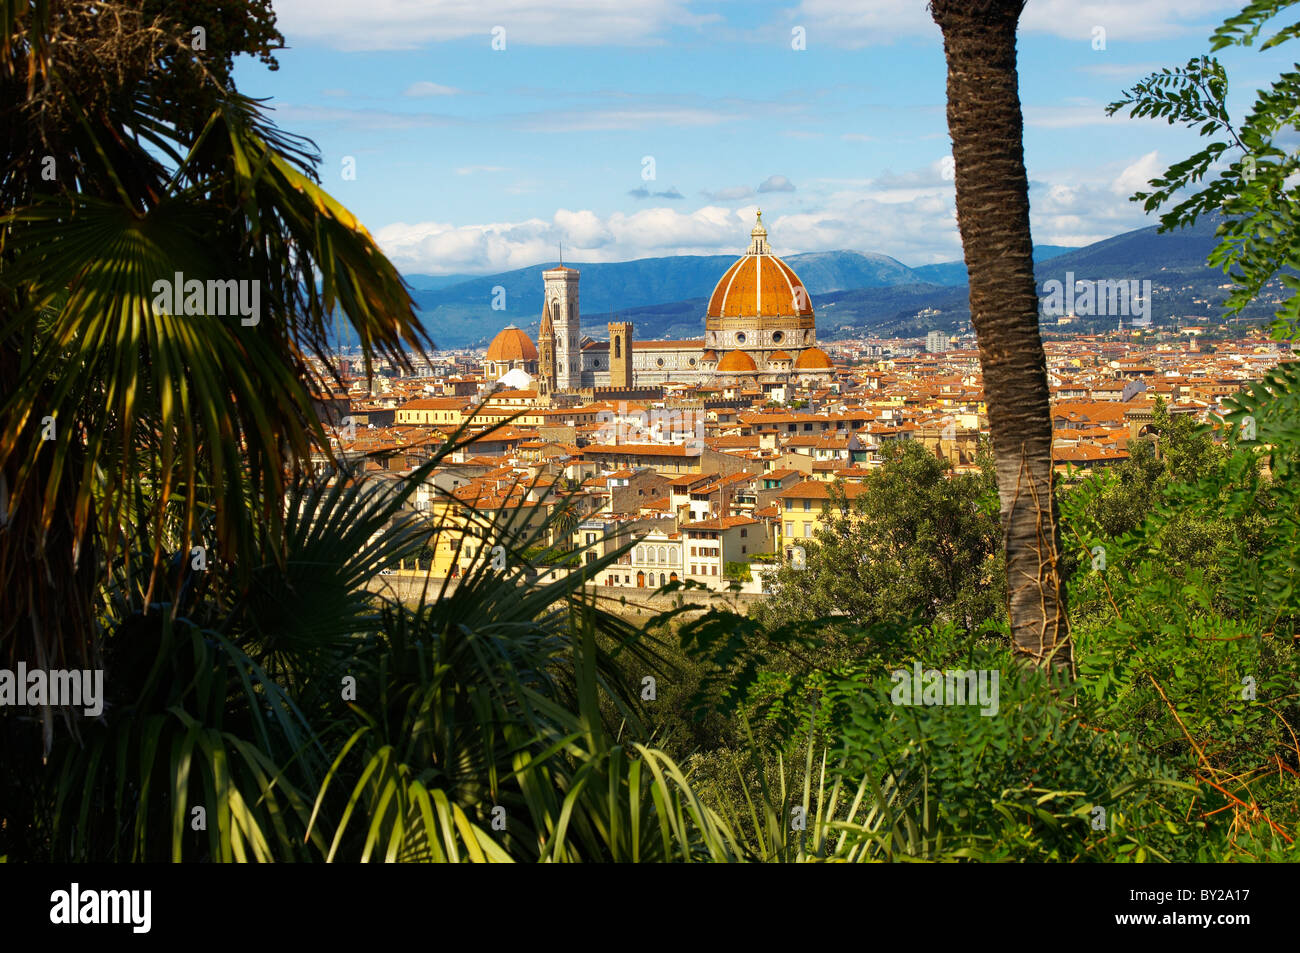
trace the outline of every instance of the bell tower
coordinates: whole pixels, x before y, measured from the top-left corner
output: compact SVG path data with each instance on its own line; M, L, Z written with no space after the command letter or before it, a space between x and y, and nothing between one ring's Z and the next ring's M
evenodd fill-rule
M561 265L543 272L545 302L553 322L555 346L554 358L556 391L566 392L578 389L581 384L581 363L579 301L579 271Z
M629 388L634 386L634 378L632 352L633 324L628 321L608 324L610 343L609 357L610 377L610 386L617 388Z
M548 397L554 392L556 376L554 327L551 315L551 309L548 302L544 307L539 333L539 354L538 393L540 397Z

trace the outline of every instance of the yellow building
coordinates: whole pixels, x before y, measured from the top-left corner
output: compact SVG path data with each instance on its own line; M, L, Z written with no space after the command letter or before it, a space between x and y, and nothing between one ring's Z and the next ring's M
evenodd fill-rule
M457 427L463 422L467 402L462 398L436 397L438 398L421 398L410 401L396 409L395 423L399 425L419 425L436 424Z
M788 551L789 547L800 544L806 540L815 540L817 529L825 526L824 511L831 507L831 484L816 480L806 480L791 487L780 494L779 499L781 511L778 549ZM850 502L867 491L863 485L856 483L838 483L840 488Z
M571 547L570 531L557 521L547 528L547 522L555 508L563 503L563 498L551 493L549 487L529 488L521 484L500 492L493 483L475 483L456 489L451 496L441 495L430 502L429 513L431 524L437 530L431 572L436 577L456 576L465 572L477 561L505 560L506 571L516 568L512 552L538 545L567 549Z

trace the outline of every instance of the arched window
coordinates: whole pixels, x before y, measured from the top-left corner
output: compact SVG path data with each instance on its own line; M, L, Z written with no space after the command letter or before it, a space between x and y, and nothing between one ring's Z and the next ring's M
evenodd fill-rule
M650 545L647 549L648 558L647 562L653 566L656 562L656 548Z
M614 358L621 358L621 337L615 335L614 342L615 347Z
M677 548L669 548L669 565L676 566L678 562Z
M638 546L636 552L636 561L639 563L645 563L645 546Z

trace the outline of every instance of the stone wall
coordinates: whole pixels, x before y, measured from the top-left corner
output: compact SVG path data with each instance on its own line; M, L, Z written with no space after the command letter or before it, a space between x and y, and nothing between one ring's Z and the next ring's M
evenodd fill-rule
M733 593L692 590L658 594L657 590L589 585L586 589L602 608L624 615L642 614L648 616L683 605L698 605L703 610L714 608L731 608L741 613L747 612L750 605L763 597L759 594L750 592ZM386 592L403 602L418 599L426 580L426 574L422 572L395 572L388 575L378 575L372 578L367 588L376 592ZM428 591L431 601L443 591L443 579L434 577L428 579ZM447 594L455 590L455 582L447 583Z

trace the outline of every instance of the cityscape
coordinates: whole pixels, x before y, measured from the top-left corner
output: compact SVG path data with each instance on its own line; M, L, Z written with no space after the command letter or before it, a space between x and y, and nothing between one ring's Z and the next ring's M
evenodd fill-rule
M543 272L546 300L539 342L512 324L502 328L485 349L444 349L410 371L379 362L373 381L359 375L358 363L341 353L342 388L316 397L335 454L363 461L379 480L404 480L457 434L464 445L425 475L410 504L440 526L435 552L383 583L414 577L454 578L554 510L571 509L583 517L577 528L545 540L547 546L582 552L585 563L636 544L587 586L650 589L687 581L711 590L762 593L775 566L817 533L831 484L843 484L848 494L882 463L882 448L899 441L914 441L957 473L977 471L979 449L989 435L975 336L932 330L922 338L843 338L819 347L810 290L772 250L759 213L747 250L717 279L698 340L639 340L632 322L584 327L580 307L581 269L558 265ZM1290 344L1270 340L1259 327L1209 343L1198 323L1124 330L1122 315L1115 329L1099 334L1052 335L1044 343L1053 410L1053 468L1065 484L1128 458L1130 441L1156 441L1152 425L1156 403L1209 429L1225 430L1225 400L1291 357ZM491 515L502 537L485 536L460 504ZM1053 322L1062 329L1076 318L1071 312Z

